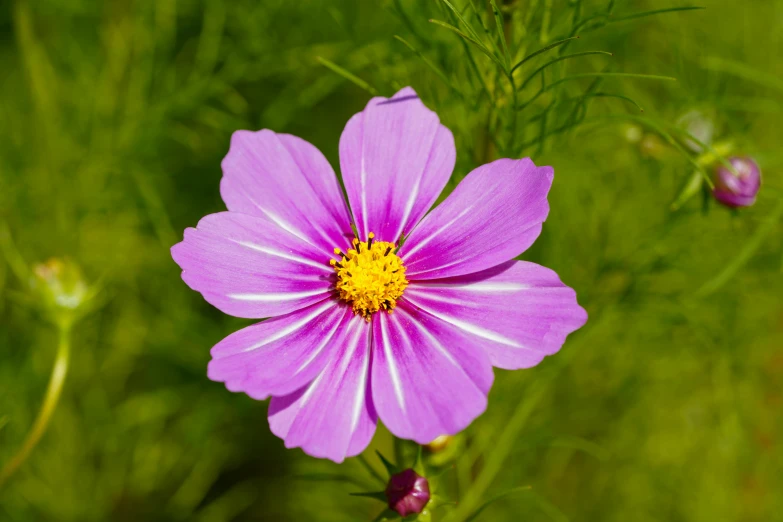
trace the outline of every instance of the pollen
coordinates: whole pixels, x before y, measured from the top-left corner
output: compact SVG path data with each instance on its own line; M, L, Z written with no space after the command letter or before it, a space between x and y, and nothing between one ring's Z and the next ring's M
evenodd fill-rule
M402 261L395 253L396 246L392 243L374 240L374 234L370 233L366 242L356 239L352 240L352 248L344 253L336 247L334 253L342 257L339 261L332 259L330 263L337 275L336 289L340 298L352 306L354 313L362 316L369 322L372 314L380 310L385 310L390 313L395 308L397 300L401 297L408 284L405 274L405 267Z

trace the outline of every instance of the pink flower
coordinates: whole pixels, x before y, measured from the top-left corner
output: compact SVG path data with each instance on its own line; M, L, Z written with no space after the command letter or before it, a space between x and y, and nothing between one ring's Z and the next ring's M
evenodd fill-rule
M733 174L725 165L718 165L714 174L715 187L712 194L718 201L726 206L734 208L751 206L755 203L757 194L761 185L761 172L754 160L748 157L733 157L728 160L737 172Z
M391 476L385 491L389 508L397 512L402 518L412 514L417 514L422 512L429 501L431 496L428 480L410 468Z
M460 432L485 410L495 367L507 369L529 368L560 349L567 335L585 324L586 312L577 304L575 292L561 283L555 272L530 262L512 260L536 241L548 212L547 194L553 179L552 167L536 167L530 159L502 159L473 170L441 204L428 213L452 174L456 155L453 136L408 87L389 99L375 98L346 124L339 147L342 176L348 198L347 205L332 167L314 146L296 137L267 131L235 131L223 167L221 195L230 211L206 216L171 250L186 283L223 312L240 317L269 319L236 332L213 347L208 377L259 400L271 397L269 420L271 429L289 447L300 447L308 454L338 461L361 452L371 441L379 417L394 435L426 444L440 435Z

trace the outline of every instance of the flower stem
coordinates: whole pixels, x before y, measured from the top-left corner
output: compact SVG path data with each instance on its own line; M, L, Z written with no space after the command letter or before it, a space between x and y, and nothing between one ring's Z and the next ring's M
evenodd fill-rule
M405 469L404 458L403 440L399 438L394 436L394 449L395 465L401 469Z
M16 454L0 471L0 489L13 474L25 461L45 433L52 416L58 404L68 368L70 352L70 325L61 323L58 327L58 347L56 357L43 403L36 419L21 448Z

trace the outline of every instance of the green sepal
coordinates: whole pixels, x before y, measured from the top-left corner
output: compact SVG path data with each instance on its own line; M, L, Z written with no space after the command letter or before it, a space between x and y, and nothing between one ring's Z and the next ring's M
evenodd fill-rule
M678 195L670 206L671 211L677 211L688 201L702 189L702 187L706 187L702 173L697 170L692 173Z
M430 499L427 504L426 508L431 511L447 505L456 506L457 502L455 501L446 499L446 498L436 494L432 494Z
M386 520L393 520L401 518L399 514L394 511L390 509L386 509L377 516L372 522L380 522Z
M376 450L376 453L382 462L387 471L390 476L398 473L401 471L397 466L386 459L380 452L381 451Z
M379 491L377 492L363 492L349 493L350 496L361 497L373 498L380 501L386 503L387 501L386 493L383 491Z
M425 477L427 476L425 470L423 456L422 446L418 444L417 448L417 452L415 460L413 466L414 471L421 476Z

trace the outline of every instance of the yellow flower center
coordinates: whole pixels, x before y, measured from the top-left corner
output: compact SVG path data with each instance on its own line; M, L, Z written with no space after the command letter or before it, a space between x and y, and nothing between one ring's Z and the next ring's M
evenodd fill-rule
M373 242L374 234L370 233L367 243L356 239L352 241L353 248L344 253L336 247L334 253L343 257L340 261L334 260L329 261L337 275L336 287L340 298L352 305L354 313L362 315L368 322L371 315L381 309L391 312L408 284L405 274L405 267L400 259L394 252L395 247L393 243L379 241Z

